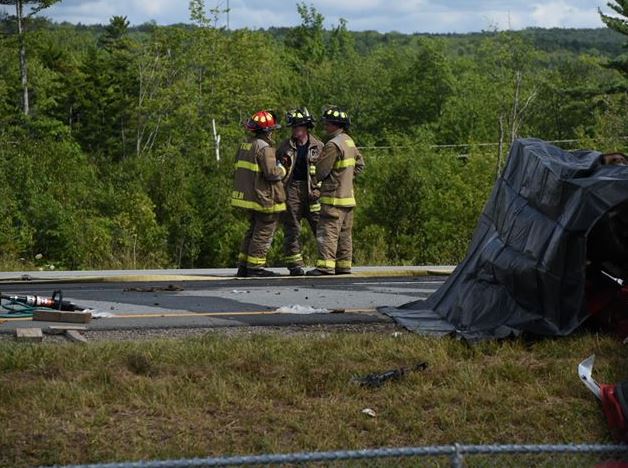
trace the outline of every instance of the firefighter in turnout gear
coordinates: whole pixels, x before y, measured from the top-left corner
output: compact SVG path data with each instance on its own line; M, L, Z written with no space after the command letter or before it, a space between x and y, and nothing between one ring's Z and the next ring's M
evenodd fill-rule
M286 210L284 186L282 180L288 172L277 160L275 150L272 145L272 132L279 128L276 115L268 110L255 113L245 124L245 128L253 134L240 148L237 154L235 166L235 185L231 202L232 206L245 209L249 218L249 226L242 244L239 259L238 277L276 276L273 272L265 270L267 253L271 245L280 213Z
M364 170L364 161L352 138L346 132L350 126L350 118L345 111L337 107L328 107L323 112L322 119L329 138L316 165L315 182L322 182L320 199L321 211L317 231L317 237L319 256L315 269L308 272L307 276L315 276L351 273L352 263L352 230L354 210L356 204L353 185L355 176Z
M281 164L288 169L288 175L284 180L287 202L287 210L281 214L281 218L284 229L284 249L285 261L291 276L301 276L305 274L300 238L301 232L301 222L304 217L315 235L321 207L319 201L320 191L311 182L316 169L315 164L323 150L323 143L309 131L314 127L314 119L306 108L292 110L287 113L287 126L292 128L292 136L281 143L277 151L277 157Z

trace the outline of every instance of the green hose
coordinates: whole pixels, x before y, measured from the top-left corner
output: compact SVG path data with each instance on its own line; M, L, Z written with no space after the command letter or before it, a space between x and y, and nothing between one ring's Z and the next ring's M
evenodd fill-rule
M42 310L53 310L45 308L29 306L25 304L15 301L9 299L8 303L2 303L0 310L4 310L7 312L0 312L0 319L5 318L27 318L32 317L35 311Z

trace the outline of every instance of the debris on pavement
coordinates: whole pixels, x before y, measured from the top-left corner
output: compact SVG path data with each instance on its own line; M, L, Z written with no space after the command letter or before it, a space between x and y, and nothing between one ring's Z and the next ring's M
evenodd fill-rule
M292 305L283 306L275 310L276 313L285 314L305 315L314 314L327 314L331 312L327 309L323 308L314 308L310 306Z
M91 310L91 312L92 318L96 319L107 318L114 318L115 316L114 314L107 312L100 312L95 310ZM111 307L111 310L114 310L114 307Z
M173 292L184 291L184 288L172 284L167 285L169 286L163 287L158 286L150 287L130 287L123 290L125 292L140 292L144 293L163 292Z
M89 312L63 312L65 311L37 309L33 311L33 321L56 322L81 323L89 323L92 318L92 314Z
M373 418L377 416L376 412L372 409L370 408L366 408L362 410L362 413L370 417L374 417Z
M399 380L410 372L418 372L426 370L429 365L425 362L421 362L410 368L399 368L390 370L380 373L371 373L362 377L353 376L352 381L369 388L376 388L380 387L390 380Z
M16 338L18 341L31 342L39 342L43 341L43 336L42 329L38 328L18 328L15 330L16 334Z

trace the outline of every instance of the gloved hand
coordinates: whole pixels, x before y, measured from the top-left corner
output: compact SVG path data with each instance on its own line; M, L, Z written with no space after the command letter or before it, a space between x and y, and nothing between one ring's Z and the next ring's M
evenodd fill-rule
M282 171L281 180L285 179L286 178L288 174L288 170L280 163L282 162L277 161L277 165L276 167L281 169Z
M311 202L317 202L320 198L321 195L320 190L319 188L313 188L310 193L309 200Z
M278 160L280 164L284 166L287 170L290 169L292 162L290 158L286 155L283 156L278 159L280 160Z

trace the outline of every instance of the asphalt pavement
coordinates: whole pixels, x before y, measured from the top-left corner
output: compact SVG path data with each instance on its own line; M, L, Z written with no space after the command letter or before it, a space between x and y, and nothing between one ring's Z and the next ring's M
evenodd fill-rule
M271 326L321 324L356 324L385 323L390 320L375 310L381 306L398 306L410 301L427 298L443 284L451 267L395 267L381 268L367 267L356 270L355 275L324 278L288 277L265 279L234 279L232 270L171 270L104 272L25 272L0 274L0 287L3 294L50 296L54 290L62 290L65 299L93 310L96 316L87 326L92 330L109 330L165 328L203 328L253 326ZM0 333L12 333L15 328L43 327L60 323L37 322L30 319L0 318Z

